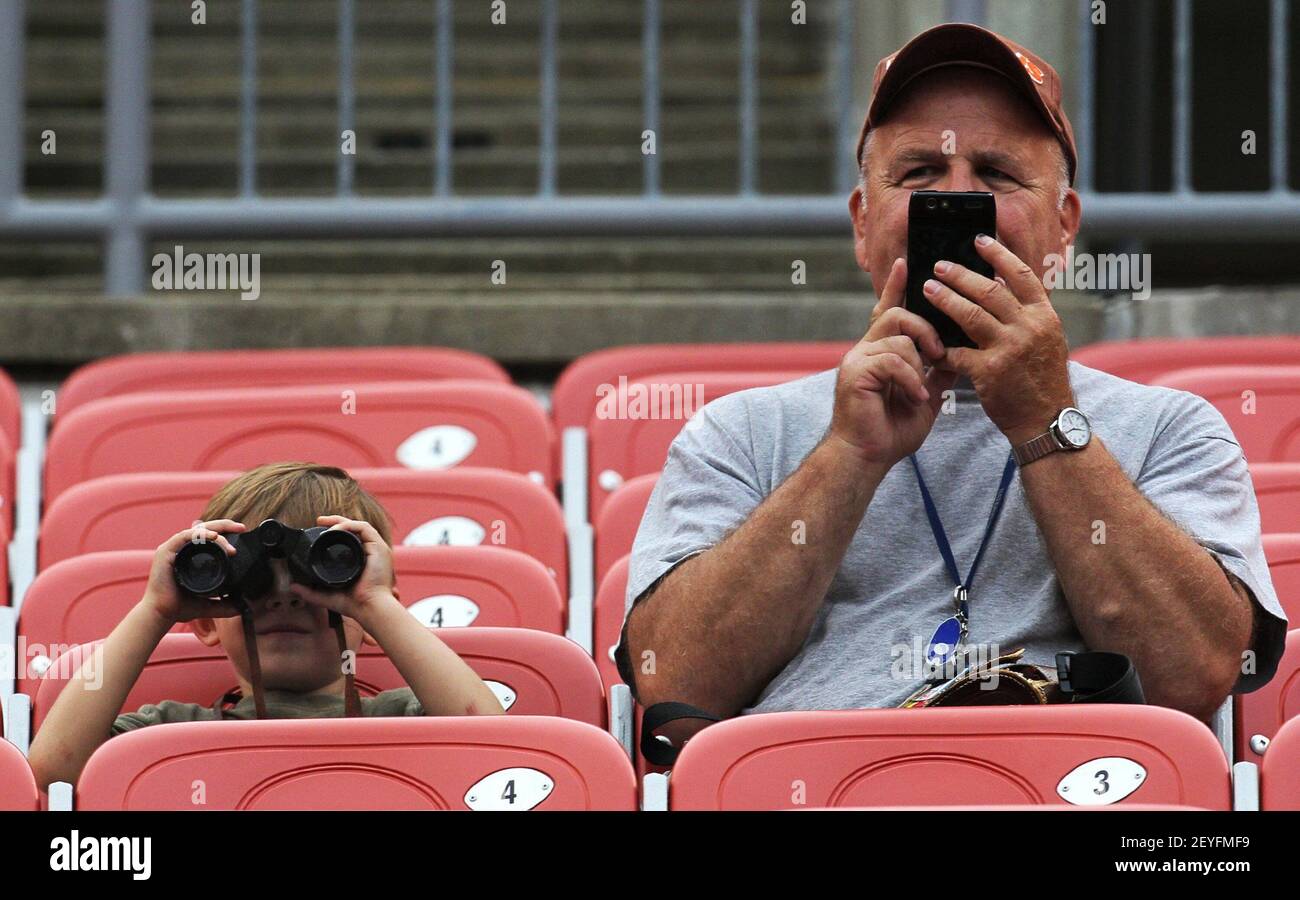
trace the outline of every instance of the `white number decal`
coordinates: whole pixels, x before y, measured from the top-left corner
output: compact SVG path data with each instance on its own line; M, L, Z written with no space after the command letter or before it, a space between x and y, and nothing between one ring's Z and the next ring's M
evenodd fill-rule
M1106 757L1088 761L1078 766L1062 778L1057 787L1057 794L1069 804L1084 806L1101 806L1116 803L1133 793L1145 781L1146 770L1133 760L1117 757Z

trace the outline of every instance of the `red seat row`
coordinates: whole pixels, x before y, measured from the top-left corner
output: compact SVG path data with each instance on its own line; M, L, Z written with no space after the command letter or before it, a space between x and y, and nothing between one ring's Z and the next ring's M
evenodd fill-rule
M1234 808L1229 768L1212 734L1190 716L1157 707L1097 707L984 708L783 713L743 717L708 727L686 745L668 781L648 777L645 807L678 810L757 810L835 808L1067 807L1077 809ZM77 788L77 809L345 809L468 810L635 809L636 779L627 757L612 737L587 723L557 716L191 723L135 731L108 742L93 755ZM1261 769L1260 804L1264 810L1300 809L1300 721L1292 721L1279 734ZM10 744L0 743L0 808L36 810L39 798L25 760Z

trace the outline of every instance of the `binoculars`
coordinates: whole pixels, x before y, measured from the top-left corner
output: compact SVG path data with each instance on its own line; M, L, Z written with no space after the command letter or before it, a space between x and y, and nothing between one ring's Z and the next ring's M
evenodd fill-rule
M292 581L321 590L338 590L356 583L364 568L365 558L360 540L351 532L317 526L303 530L289 527L274 519L267 519L250 531L224 535L237 551L232 557L215 541L189 542L177 553L173 566L174 577L180 589L191 596L232 598L240 602L266 595L275 585L271 559L286 559Z

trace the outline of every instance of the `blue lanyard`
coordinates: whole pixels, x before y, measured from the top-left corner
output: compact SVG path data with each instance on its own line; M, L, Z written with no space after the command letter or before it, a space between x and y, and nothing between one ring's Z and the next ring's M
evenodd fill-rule
M1009 455L993 505L982 541L964 582L960 579L959 571L942 523L921 472L916 456L912 454L909 458L914 468L928 519L938 547L954 584L963 595L969 590L995 527L1005 500L1007 490L1017 469L1013 453Z

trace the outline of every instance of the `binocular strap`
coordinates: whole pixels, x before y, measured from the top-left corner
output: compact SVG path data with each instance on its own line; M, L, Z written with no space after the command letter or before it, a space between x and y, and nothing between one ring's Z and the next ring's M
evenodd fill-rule
M360 705L360 699L355 686L355 659L345 668L345 717L357 717L361 716ZM341 614L331 610L329 614L329 621L336 634L339 647L341 660L347 660L348 649Z
M260 720L267 718L262 686L262 676L251 609L245 607L241 614L246 649L249 666L249 673L254 701L256 718ZM345 717L357 717L361 715L360 698L355 685L354 664L345 668ZM340 660L345 659L348 651L345 632L341 616L337 612L329 611L330 624L335 632L340 650ZM220 716L221 701L218 701L218 712Z
M241 614L245 646L250 670L249 674L254 698L256 717L262 719L266 718L266 710L262 687L262 677L252 612L248 606L244 604Z

